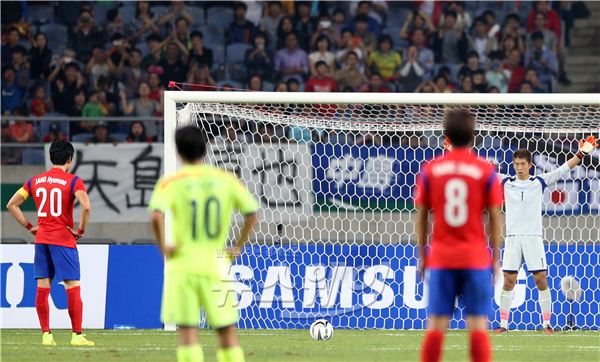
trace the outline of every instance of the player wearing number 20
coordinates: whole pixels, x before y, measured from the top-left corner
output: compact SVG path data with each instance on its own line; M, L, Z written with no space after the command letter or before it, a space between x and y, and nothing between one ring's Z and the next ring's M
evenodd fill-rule
M68 305L68 311L72 324L72 332L71 344L79 346L93 346L94 342L87 340L82 333L82 321L83 305L80 294L80 267L76 241L83 236L90 214L90 204L84 183L79 177L68 173L74 152L73 146L68 142L60 140L51 144L49 154L53 167L48 171L30 178L14 195L9 202L7 207L12 216L35 237L34 275L37 280L36 309L43 334L42 343L49 346L56 344L50 329L48 299L53 278L59 278L65 283ZM31 196L36 206L38 218L37 226L33 226L22 213L20 206ZM81 212L77 232L73 228L73 211L75 199L81 204Z
M445 116L444 132L454 146L453 150L434 159L424 166L418 178L415 199L417 213L415 226L419 244L419 265L422 270L427 269L429 282L428 330L423 341L421 361L440 361L444 334L454 310L455 299L461 295L465 308L467 326L470 331L470 341L471 359L475 361L491 361L491 350L487 331L488 325L487 316L491 310L492 282L492 266L498 261L501 232L500 210L502 203L501 186L493 166L487 161L479 157L470 150L473 141L475 120L473 115L465 110L449 110ZM489 252L482 217L487 209L489 216L493 258ZM426 254L428 216L430 211L434 213L433 231L429 242L430 248Z
M256 200L234 175L202 162L206 149L203 131L193 125L177 129L175 136L177 152L184 166L177 174L158 180L149 205L152 229L161 251L166 258L162 313L163 322L179 325L180 344L177 350L177 361L203 361L202 347L197 342L197 327L199 323L200 308L204 308L210 326L218 331L221 343L216 355L219 361L244 361L244 355L236 337L235 326L239 317L235 307L236 295L226 282L230 264L229 257L235 257L247 239L257 219L256 214L258 207ZM246 217L235 248L228 254L223 252L227 242L233 212L236 208ZM171 210L173 217L172 235L167 236L172 243L166 243L164 233L164 214Z

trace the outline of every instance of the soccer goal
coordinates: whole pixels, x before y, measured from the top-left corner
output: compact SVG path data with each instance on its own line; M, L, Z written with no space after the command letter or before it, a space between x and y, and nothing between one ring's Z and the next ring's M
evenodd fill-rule
M316 319L325 318L338 328L420 329L425 327L427 301L424 297L424 284L417 278L415 238L413 231L413 191L416 177L423 162L443 152L442 119L446 108L467 108L476 114L477 126L474 151L497 164L499 174L511 174L512 151L527 147L534 155L535 174L543 173L559 166L576 151L578 140L590 134L600 136L600 94L439 94L196 92L167 91L165 97L165 174L172 174L179 168L173 139L176 126L193 123L205 131L210 143L207 161L237 174L261 202L260 223L245 251L231 269L232 288L237 292L241 328L306 328ZM600 298L600 152L596 151L564 180L546 190L544 196L544 225L549 277L554 303L552 324L558 327L566 325L572 313L572 322L582 328L599 329L598 302ZM514 295L511 329L536 329L541 323L536 290L531 276L522 269ZM572 305L560 292L561 278L571 276L579 282L582 297ZM498 280L490 321L497 325L500 282ZM464 328L460 306L451 324L451 328Z

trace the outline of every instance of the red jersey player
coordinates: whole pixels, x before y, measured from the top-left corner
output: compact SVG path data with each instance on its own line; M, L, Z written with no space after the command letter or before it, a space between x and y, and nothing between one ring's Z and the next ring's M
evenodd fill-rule
M72 332L71 345L84 346L93 346L94 342L87 340L82 333L82 303L80 295L80 267L76 241L83 236L90 213L90 204L84 183L75 175L67 173L71 165L74 152L73 146L68 141L58 140L51 144L49 152L53 167L48 171L31 178L14 194L7 206L8 210L15 219L35 236L34 274L37 281L36 308L43 334L42 345L56 345L49 327L49 307L48 300L52 279L56 277L61 278L65 285L68 303L68 311L72 324ZM38 226L33 226L22 213L20 207L29 196L33 197L38 215ZM79 202L82 209L77 232L73 228L73 211L75 199Z
M473 115L465 110L450 110L445 117L445 134L453 144L453 150L447 152L424 166L418 179L415 200L417 210L416 229L419 244L420 268L428 270L429 285L428 328L422 347L421 361L440 361L444 334L453 313L456 298L462 296L467 317L466 321L470 332L471 359L475 361L491 361L491 350L487 330L488 326L487 317L491 307L492 287L492 266L497 264L501 232L501 221L500 210L502 203L501 187L492 164L469 151L473 142L475 120ZM482 218L484 210L488 210L493 248L493 258L489 254ZM426 253L428 215L431 210L434 214L433 231L428 252Z

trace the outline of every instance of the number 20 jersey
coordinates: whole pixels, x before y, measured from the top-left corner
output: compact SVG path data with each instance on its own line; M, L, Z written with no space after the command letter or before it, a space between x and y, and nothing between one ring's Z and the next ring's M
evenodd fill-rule
M68 173L59 168L53 168L48 171L30 178L22 187L18 192L26 199L30 196L32 197L36 207L38 218L38 229L36 235L36 244L48 244L68 247L71 248L76 248L76 240L66 226L73 228L73 211L75 199L75 192L80 190L87 191L83 182L78 176Z
M458 148L434 159L425 165L417 179L417 186L415 198L415 205L423 206L432 211L434 215L433 228L429 252L426 258L426 267L436 269L483 269L491 267L491 259L484 231L483 216L484 209L502 206L503 197L500 183L492 165L466 148Z

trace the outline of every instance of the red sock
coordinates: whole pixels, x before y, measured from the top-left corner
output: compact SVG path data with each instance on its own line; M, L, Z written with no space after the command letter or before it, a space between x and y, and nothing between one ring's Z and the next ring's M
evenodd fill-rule
M83 308L82 301L80 295L80 287L79 286L75 287L66 289L67 296L68 302L68 311L72 324L72 331L75 333L81 333L82 329L82 314Z
M442 349L442 345L444 337L444 333L440 331L434 330L430 330L426 332L424 341L423 341L421 353L421 362L436 362L440 361L441 357Z
M36 299L35 304L42 332L50 332L49 321L50 314L49 307L48 299L51 289L47 288L37 287Z
M491 361L491 348L490 344L489 337L486 331L472 331L470 335L470 344L471 360L475 362L487 362Z

